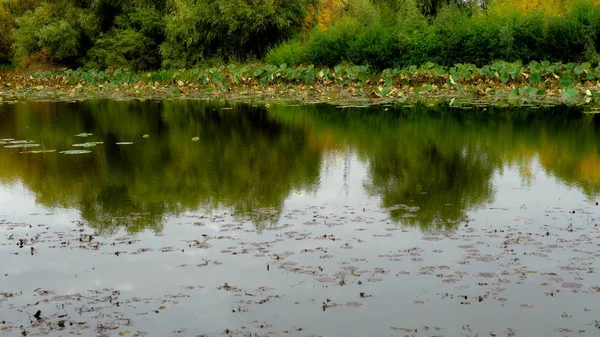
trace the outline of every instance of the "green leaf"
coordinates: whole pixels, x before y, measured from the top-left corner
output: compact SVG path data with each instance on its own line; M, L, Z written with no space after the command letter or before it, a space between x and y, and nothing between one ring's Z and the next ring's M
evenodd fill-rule
M146 139L150 137L150 135L146 134L145 134L141 137Z
M78 137L88 137L94 135L91 133L81 133L74 136Z
M193 137L191 140L195 142L199 141L201 139L198 137Z
M567 76L564 76L560 78L558 82L560 88L562 89L569 88L573 86L573 83L571 79Z
M537 93L537 89L532 87L526 86L519 89L519 95L523 97L532 97L536 95Z
M570 88L566 90L565 90L562 95L563 99L568 100L573 100L578 97L579 91L575 88Z
M543 78L537 73L533 73L529 76L528 80L530 84L535 85L541 84L543 82Z

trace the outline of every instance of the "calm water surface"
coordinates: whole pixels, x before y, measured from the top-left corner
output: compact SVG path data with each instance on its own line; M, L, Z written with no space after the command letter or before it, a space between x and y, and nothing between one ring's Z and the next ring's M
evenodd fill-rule
M331 106L266 107L201 101L89 101L78 103L23 103L0 106L0 336L63 336L76 334L90 336L600 336L600 206L596 205L600 188L600 117L572 108L466 110L442 108L405 107L338 108ZM84 150L86 154L64 154L71 150Z

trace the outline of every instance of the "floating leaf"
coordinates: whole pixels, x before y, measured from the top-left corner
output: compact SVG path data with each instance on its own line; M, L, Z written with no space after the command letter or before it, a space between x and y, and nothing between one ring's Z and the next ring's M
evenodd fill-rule
M78 137L88 137L94 135L91 133L81 133L74 136Z
M40 144L26 143L22 143L18 144L14 144L3 146L6 148L28 148L41 146Z
M19 153L24 154L33 154L48 153L52 153L57 151L55 150L32 150L30 151L24 151Z
M573 84L572 80L568 77L566 76L564 76L560 78L558 82L559 86L561 89L572 88Z
M562 95L564 99L568 100L572 100L576 98L577 97L579 93L577 89L575 88L570 88L566 90L565 90Z
M99 144L97 143L99 142L88 142L84 143L74 144L71 146L78 147L94 147Z
M75 155L91 153L91 151L87 150L68 150L66 151L62 151L58 153L70 155Z
M117 142L116 145L131 145L135 143L132 142Z
M148 138L151 137L147 134L145 134L141 137L144 138Z
M193 136L192 141L196 142L200 140L200 138L198 137L194 137Z

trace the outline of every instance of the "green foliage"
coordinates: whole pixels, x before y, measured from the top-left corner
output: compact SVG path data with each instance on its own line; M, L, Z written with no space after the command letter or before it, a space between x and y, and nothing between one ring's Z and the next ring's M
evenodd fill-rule
M160 67L161 61L159 50L159 46L164 39L164 22L160 12L154 8L136 8L130 13L125 13L116 17L114 28L96 39L93 47L88 51L85 64L87 68L105 69L109 67L125 67L137 70L156 69Z
M172 11L166 20L166 42L161 45L161 52L163 59L163 65L168 68L177 68L192 67L209 58L219 57L225 60L238 59L244 59L248 57L262 57L271 47L296 33L300 28L305 17L308 0L269 1L221 0L203 0L197 1L183 0L174 2Z
M53 3L43 3L33 11L28 11L16 20L17 26L14 32L15 63L27 66L30 61L30 57L39 53L48 53L51 62L67 65L77 65L77 60L84 55L87 50L85 44L98 33L99 23L90 10L76 6L66 0Z
M470 7L472 1L452 0L421 0L415 3L420 13L426 17L435 17L442 8L454 8L468 10ZM384 9L399 11L410 5L410 0L371 0L372 3Z
M304 43L297 39L292 39L282 43L274 48L270 49L265 58L266 62L270 64L276 65L289 64L299 64L306 63L307 59L306 52L306 48Z
M6 3L0 1L0 64L5 64L10 62L11 56L12 35L13 23L14 19L9 11Z
M595 5L592 0L574 0L571 8L562 16L546 15L540 9L524 13L515 7L488 13L470 3L463 5L451 4L435 10L436 15L428 18L421 13L423 2L405 1L374 1L377 6L365 7L364 2L358 1L362 8L352 11L352 6L345 16L326 30L314 28L296 41L304 41L306 49L306 63L333 66L342 62L373 65L379 69L398 65L406 67L431 62L442 65L449 66L459 63L470 63L482 66L498 60L530 62L536 60L548 60L554 62L588 61L599 62L598 52L600 29L600 6ZM276 48L270 52L275 55L281 52ZM397 13L396 17L388 15L391 10ZM296 50L303 48L295 43Z
M27 11L35 10L36 7L39 6L42 0L0 0L0 65L10 63L13 55L12 46L14 42L13 37L13 30L15 27L16 19Z
M349 17L343 17L340 21L333 25L325 32L318 27L314 28L306 44L307 56L310 63L321 65L336 65L348 60L347 52L350 48L351 43L365 26L360 24L357 19Z
M111 67L121 67L130 68L134 70L155 69L160 65L160 60L154 40L150 39L139 32L131 29L115 29L96 40L95 46L90 49L87 55L88 60L85 65L87 68L104 69Z
M557 18L549 23L546 43L549 50L553 46L560 46L560 48L554 48L551 60L592 61L596 62L600 61L598 54L598 49L600 46L600 8L591 0L581 0L575 2L572 9L568 12L564 18Z
M0 0L0 65L11 58L15 64L25 68L48 64L59 66L95 68L127 68L135 70L191 68L202 65L263 59L270 64L333 66L344 63L365 65L378 70L424 64L430 62L445 66L461 63L483 66L497 60L529 62L542 59L554 62L599 62L600 7L591 0L574 0L564 15L550 15L540 9L525 11L510 4L487 12L485 2L454 0L352 0L345 4L342 16L324 20L330 24L307 27L309 9L317 0L266 1L262 0L58 0L46 2L39 0Z
M346 62L369 65L377 69L381 69L394 66L401 52L399 36L396 27L396 21L394 17L387 17L377 8L365 1L350 2L347 15L329 27L326 31L319 27L313 29L306 40L306 57L308 62L318 65L334 65ZM276 48L271 54L280 54ZM300 45L295 47L301 49Z

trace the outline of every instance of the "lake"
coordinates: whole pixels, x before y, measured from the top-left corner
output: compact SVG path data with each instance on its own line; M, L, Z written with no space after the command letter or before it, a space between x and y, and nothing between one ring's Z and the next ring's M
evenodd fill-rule
M330 105L266 106L203 100L132 101L90 100L81 102L31 102L0 105L0 336L358 336L600 336L600 148L600 117L575 107L510 108L462 108L411 106L338 107Z

